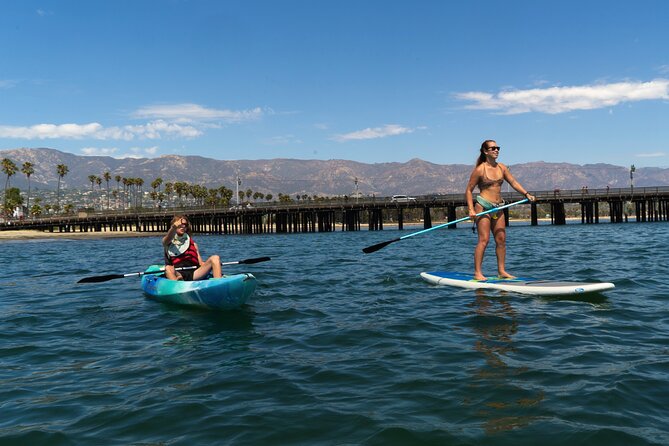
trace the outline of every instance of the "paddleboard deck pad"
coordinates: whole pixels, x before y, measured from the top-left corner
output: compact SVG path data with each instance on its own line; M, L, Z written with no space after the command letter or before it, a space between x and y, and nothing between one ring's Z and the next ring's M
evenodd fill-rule
M484 280L475 280L472 274L452 272L422 272L421 277L426 281L434 285L444 285L472 289L492 289L532 295L554 296L580 294L605 291L615 287L614 283L604 282L580 282L545 280L525 277L519 277L512 279L507 279L495 277Z

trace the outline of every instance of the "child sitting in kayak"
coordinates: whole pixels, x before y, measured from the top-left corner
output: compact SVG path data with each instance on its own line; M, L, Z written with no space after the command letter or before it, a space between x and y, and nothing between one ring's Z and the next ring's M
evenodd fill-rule
M219 255L213 255L205 261L202 260L197 245L190 235L190 225L186 216L178 215L172 219L170 228L166 235L162 239L165 255L165 277L171 280L182 280L186 281L199 280L203 279L211 272L214 278L218 278L222 277L222 271ZM175 268L187 267L190 266L197 266L197 269L191 269L176 271Z

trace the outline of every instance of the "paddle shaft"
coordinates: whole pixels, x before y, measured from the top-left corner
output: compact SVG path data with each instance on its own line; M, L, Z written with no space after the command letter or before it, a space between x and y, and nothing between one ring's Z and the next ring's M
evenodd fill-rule
M451 225L471 219L467 216L456 220L435 226L434 227L411 233L395 239L383 242L364 248L363 249L363 253L371 253L379 250L392 243L411 237ZM530 200L526 198L525 199L478 213L477 212L476 217L499 211L509 207L528 202Z
M113 274L89 277L81 279L76 283L96 283L128 277L141 276L148 274L159 274L164 272L164 268L159 270L147 272L140 272L121 274ZM261 258L256 258L227 262L221 262L221 266L241 264L252 264L271 260L271 257L259 257ZM175 271L191 270L199 268L196 266L189 266L187 267L179 267L175 268Z
M435 226L434 227L408 234L399 238L401 240L431 231L462 222L470 219L471 218L468 216L456 220ZM495 208L485 211L476 214L476 218L477 217L496 212L516 205L522 204L530 200L526 198L525 199Z

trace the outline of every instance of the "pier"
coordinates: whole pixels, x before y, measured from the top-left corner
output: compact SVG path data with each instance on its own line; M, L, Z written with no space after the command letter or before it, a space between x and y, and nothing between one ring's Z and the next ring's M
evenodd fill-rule
M385 225L392 224L403 230L408 212L419 216L425 229L432 227L435 214L439 214L446 221L453 221L466 215L467 209L464 194L423 195L398 202L388 198L352 198L319 202L277 203L261 203L246 207L178 209L131 211L110 211L74 216L54 216L11 221L0 224L0 230L37 230L49 232L167 232L172 216L176 214L186 214L190 218L193 232L213 234L247 234L358 231L364 228L374 231L383 230ZM654 187L559 190L533 192L538 201L504 209L508 222L510 213L521 214L530 220L530 225L538 225L540 218L550 218L550 224L566 225L567 215L565 205L580 207L581 224L598 224L603 213L610 223L669 221L669 186ZM504 202L510 203L525 198L514 192L503 193Z

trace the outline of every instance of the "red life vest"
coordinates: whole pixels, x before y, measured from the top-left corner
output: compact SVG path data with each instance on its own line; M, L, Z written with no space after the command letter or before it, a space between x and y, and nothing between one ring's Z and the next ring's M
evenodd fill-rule
M166 249L165 256L166 264L177 266L199 266L198 255L194 240L189 236L189 245L186 251L181 254L177 256L171 256Z

